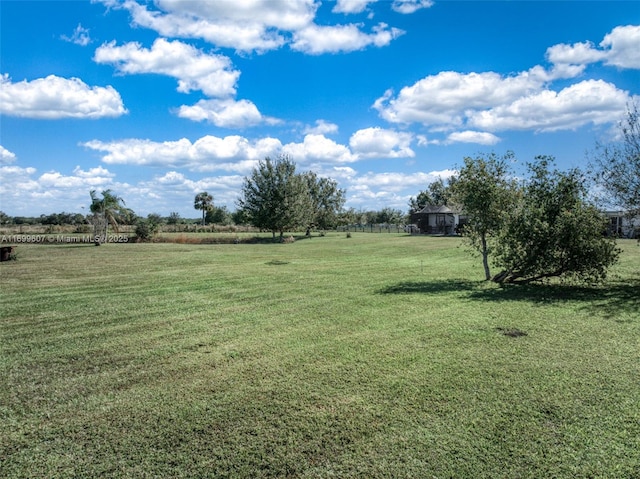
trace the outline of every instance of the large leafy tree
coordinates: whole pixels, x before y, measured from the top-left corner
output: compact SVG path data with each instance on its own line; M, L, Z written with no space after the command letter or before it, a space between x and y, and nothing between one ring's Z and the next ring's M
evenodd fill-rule
M202 224L204 227L206 220L206 216L207 212L213 208L213 196L206 191L197 194L194 199L194 209L202 211Z
M363 223L362 218L364 212L356 210L354 208L344 209L338 213L338 225L346 225L361 224Z
M422 209L427 205L443 205L448 206L452 201L452 189L451 187L455 180L455 177L450 178L447 184L440 176L436 181L430 183L426 190L421 191L415 198L411 196L409 203L410 213L414 213Z
M215 207L214 205L207 213L206 216L206 220L209 224L228 225L233 223L232 217L226 206Z
M388 207L386 207L381 210L375 214L375 220L371 223L380 224L399 224L404 223L405 219L405 215L401 210Z
M606 224L599 210L587 200L587 181L585 176L578 168L565 172L550 169L553 164L553 157L536 157L536 162L529 165L531 175L522 187L517 203L502 215L502 224L497 232L494 244L495 263L504 270L493 278L496 282L526 283L557 277L586 282L597 282L605 279L608 267L617 261L618 253L614 240L602 236Z
M11 221L11 217L10 217L5 213L2 211L0 211L0 225L7 224L9 224Z
M249 177L245 177L241 196L238 201L238 206L243 212L249 223L259 228L272 231L275 239L276 232L280 233L281 241L285 231L308 225L313 214L313 207L309 192L307 179L302 175L296 173L296 165L288 156L282 156L275 160L268 158L258 164Z
M474 158L467 157L451 187L453 199L462 209L467 216L467 220L463 232L463 238L469 245L481 255L486 281L491 279L489 256L491 252L490 238L497 234L502 225L503 213L509 210L515 199L516 190L509 164L513 156L511 152L502 157L492 154L487 157L481 156Z
M608 202L626 210L630 218L640 215L640 113L638 104L634 103L628 107L625 118L619 124L620 140L609 144L597 144L594 161L596 182L602 186L608 197Z
M93 214L94 232L96 238L95 242L97 245L107 238L108 228L110 224L117 233L118 229L118 222L121 216L127 212L124 200L115 194L109 189L101 192L102 198L100 198L95 190L90 190L91 203L90 210Z
M179 213L177 212L171 212L169 216L168 216L166 220L167 224L171 225L175 225L180 223L183 221L182 220Z
M322 229L334 228L338 222L338 215L341 212L345 202L345 191L339 188L336 181L329 178L319 177L315 172L307 172L302 175L306 181L310 200L311 212L310 221L307 227L316 227Z

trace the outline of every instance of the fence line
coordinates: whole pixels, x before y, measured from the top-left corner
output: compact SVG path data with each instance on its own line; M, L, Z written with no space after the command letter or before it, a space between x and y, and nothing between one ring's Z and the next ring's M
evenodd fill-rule
M353 224L351 225L344 225L336 227L336 231L341 232L358 232L381 233L398 233L411 232L406 225L402 224Z

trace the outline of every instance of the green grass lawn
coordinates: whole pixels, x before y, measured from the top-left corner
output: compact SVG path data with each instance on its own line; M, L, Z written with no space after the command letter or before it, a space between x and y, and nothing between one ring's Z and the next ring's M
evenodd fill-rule
M283 244L193 245L189 244L19 245L18 260L0 264L0 476L10 478L152 477L461 478L640 478L640 247L633 241L620 241L623 253L606 286L593 288L552 285L503 288L484 282L480 259L469 256L458 239L355 233L351 239L339 233Z

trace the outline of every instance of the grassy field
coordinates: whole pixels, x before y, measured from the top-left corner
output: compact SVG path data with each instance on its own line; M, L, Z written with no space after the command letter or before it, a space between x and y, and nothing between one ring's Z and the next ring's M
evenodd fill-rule
M501 287L483 282L480 260L467 255L458 239L355 233L351 239L339 233L283 244L195 245L187 244L19 245L18 260L0 264L0 476L9 478L152 477L193 478L334 478L640 478L640 248L635 241L620 241L624 251L606 286L595 288L557 286Z

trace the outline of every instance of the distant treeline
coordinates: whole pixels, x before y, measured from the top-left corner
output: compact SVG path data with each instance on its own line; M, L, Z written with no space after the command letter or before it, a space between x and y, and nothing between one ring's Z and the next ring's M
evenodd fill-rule
M29 217L25 216L11 216L0 210L0 226L25 225L79 226L92 224L92 214L86 215L79 213L62 212ZM339 222L340 226L357 224L362 225L373 225L385 224L402 225L407 223L408 219L407 215L400 210L391 208L384 208L378 211L367 211L351 208L343 211L339 214ZM145 217L137 215L132 210L128 209L123 213L119 215L118 224L123 225L136 225L139 221L144 219L149 220L158 225L185 225L200 224L201 218L182 218L178 212L172 212L168 216L152 213ZM244 225L243 217L237 212L229 212L226 206L212 208L206 215L206 223L221 225Z

